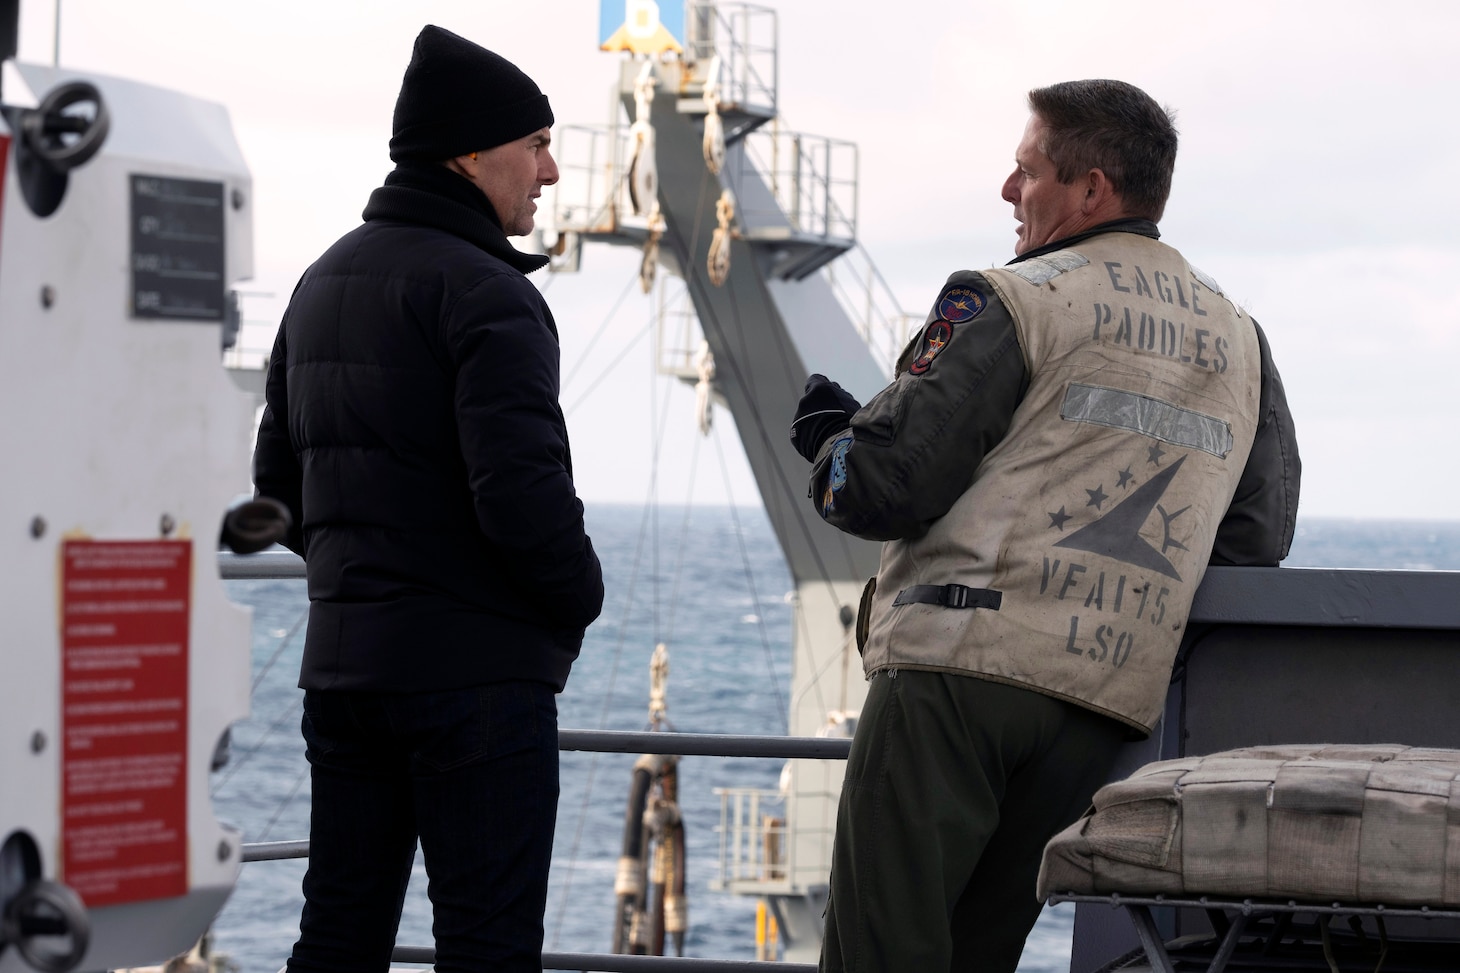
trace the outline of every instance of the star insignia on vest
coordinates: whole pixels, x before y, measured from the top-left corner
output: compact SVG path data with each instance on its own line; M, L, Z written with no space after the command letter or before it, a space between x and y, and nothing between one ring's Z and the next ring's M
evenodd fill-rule
M986 306L987 300L979 291L973 288L959 285L946 288L939 298L937 304L937 313L941 319L951 324L963 323L977 316Z
M823 517L828 516L834 508L835 494L841 491L847 482L846 456L853 442L853 437L845 436L835 441L832 448L830 469L827 487L823 494L822 513Z
M919 375L926 373L930 368L934 358L939 354L951 339L952 324L939 318L927 326L924 333L922 351L908 368L909 373Z
M1190 508L1186 506L1170 515L1159 504L1167 488L1187 457L1183 457L1139 487L1105 515L1058 542L1053 546L1085 551L1151 570L1180 581L1181 576L1164 552L1172 548L1187 549L1171 535L1171 524ZM1161 516L1164 533L1162 547L1159 551L1138 534L1154 510Z

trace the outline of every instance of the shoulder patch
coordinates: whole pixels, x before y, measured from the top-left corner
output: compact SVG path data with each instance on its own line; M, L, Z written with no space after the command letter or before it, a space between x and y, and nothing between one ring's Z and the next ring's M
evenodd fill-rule
M937 319L928 325L924 331L918 356L909 366L908 372L915 375L921 375L928 371L934 359L946 346L951 337L953 324L942 319Z
M1041 285L1062 274L1088 265L1088 258L1078 252L1070 250L1060 250L1004 268L1034 285Z
M833 444L827 490L823 494L822 517L829 516L834 508L835 494L841 491L847 482L846 456L854 441L852 436L843 436Z
M976 317L986 306L987 300L976 288L960 285L955 285L946 288L940 296L937 303L937 313L940 318L950 324L962 323Z

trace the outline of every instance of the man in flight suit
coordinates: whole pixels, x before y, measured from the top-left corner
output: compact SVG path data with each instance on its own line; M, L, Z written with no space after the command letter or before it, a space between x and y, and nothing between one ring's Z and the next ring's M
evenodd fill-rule
M1285 395L1262 331L1214 282L1158 237L1178 145L1170 114L1142 91L1119 81L1060 83L1029 93L1031 115L1002 192L1019 222L1014 261L1004 268L952 274L899 362L895 382L863 406L826 377L811 375L790 436L812 464L811 496L826 521L854 535L886 542L859 621L869 691L852 746L839 812L822 959L822 970L1013 972L1041 905L1033 893L1044 843L1085 809L1126 739L1149 734L1159 718L1188 611L1207 564L1275 564L1286 556L1294 528L1300 466Z

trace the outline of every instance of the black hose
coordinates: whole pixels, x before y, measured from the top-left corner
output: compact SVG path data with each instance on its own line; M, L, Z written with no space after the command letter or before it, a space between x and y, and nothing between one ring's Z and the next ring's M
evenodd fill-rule
M634 945L627 941L635 912L639 910L643 892L644 811L653 775L646 761L641 759L634 767L626 810L621 853L615 885L616 902L613 929L612 953L625 955Z

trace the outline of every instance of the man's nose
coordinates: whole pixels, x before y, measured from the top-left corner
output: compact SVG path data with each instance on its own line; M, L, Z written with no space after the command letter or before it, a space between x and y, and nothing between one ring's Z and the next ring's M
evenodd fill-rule
M554 185L559 179L559 172L557 164L550 151L544 149L543 155L546 161L539 166L538 178L541 185Z
M1012 204L1017 204L1019 200L1019 196L1017 188L1017 182L1018 170L1016 169L1007 177L1003 185L1001 195L1004 200Z

